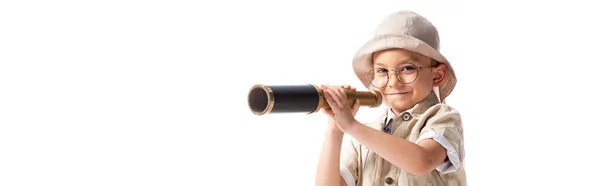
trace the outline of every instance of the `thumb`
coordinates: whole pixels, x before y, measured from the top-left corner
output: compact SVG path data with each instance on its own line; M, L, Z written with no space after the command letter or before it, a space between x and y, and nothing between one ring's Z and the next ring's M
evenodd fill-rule
M354 104L352 110L353 114L356 114L360 106L360 101L361 100L357 99Z

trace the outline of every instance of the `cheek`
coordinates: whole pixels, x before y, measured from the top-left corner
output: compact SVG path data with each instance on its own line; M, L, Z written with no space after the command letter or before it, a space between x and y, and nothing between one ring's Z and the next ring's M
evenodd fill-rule
M420 78L414 83L411 86L415 92L422 93L427 93L433 90L433 81L432 76L428 76L426 77Z
M382 88L377 88L371 87L372 90L374 90L378 91L382 93L384 93L386 90L387 85ZM386 96L384 95L383 95L384 97Z

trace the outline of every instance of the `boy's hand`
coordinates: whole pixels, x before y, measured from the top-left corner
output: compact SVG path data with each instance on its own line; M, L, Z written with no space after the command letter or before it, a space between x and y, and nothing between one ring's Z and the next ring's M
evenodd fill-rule
M350 108L345 91L350 90L356 91L356 89L351 87L352 86L344 85L340 87L338 86L321 86L325 98L331 109L324 109L323 112L330 117L330 126L333 121L339 130L344 131L349 128L357 122L354 117L358 110L360 105L359 100L356 100L352 108Z

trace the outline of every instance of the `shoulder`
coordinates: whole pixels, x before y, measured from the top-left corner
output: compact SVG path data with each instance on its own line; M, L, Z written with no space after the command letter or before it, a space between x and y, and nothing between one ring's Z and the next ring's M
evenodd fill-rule
M422 115L422 117L424 117L429 120L442 120L458 122L462 122L461 115L458 109L455 108L449 105L442 103L438 103L428 108Z
M420 117L423 122L424 128L434 129L449 128L453 128L459 131L462 131L463 123L461 115L459 111L455 108L449 105L443 103L439 103L432 106L425 111Z

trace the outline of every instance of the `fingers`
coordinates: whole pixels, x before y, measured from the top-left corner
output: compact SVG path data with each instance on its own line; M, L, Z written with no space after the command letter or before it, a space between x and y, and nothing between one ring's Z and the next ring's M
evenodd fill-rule
M336 100L337 106L341 109L351 106L348 103L347 99L346 90L340 87L340 88L335 89L334 94L336 94L336 96L334 97Z
M340 109L340 105L342 101L342 100L340 97L339 90L335 89L328 89L324 90L324 93L326 100L331 108L332 109L336 111Z
M333 108L336 107L337 104L335 99L333 97L336 95L332 95L332 93L331 89L327 88L323 89L323 94L325 98L326 101L331 108L331 109L335 109Z
M351 90L356 91L357 89L353 87L352 87L349 85L344 85L340 86L340 87L347 90ZM321 85L320 87L322 90L329 89L336 87L339 87L337 86Z
M336 86L332 86L322 85L321 88L323 92L327 102L331 108L332 109L336 111L340 111L340 110L345 108L350 109L354 112L356 110L357 110L360 105L360 104L357 100L354 105L349 105L348 101L347 100L346 90L349 90L356 91L356 88L354 88L348 85Z
M357 91L356 90L356 88L352 87L349 85L342 85L342 88L349 90Z
M345 89L339 86L324 86L322 90L326 100L328 104L334 112L335 113L339 111L344 108L344 104L347 104L345 92Z

